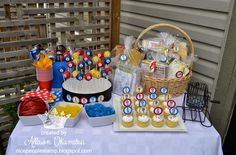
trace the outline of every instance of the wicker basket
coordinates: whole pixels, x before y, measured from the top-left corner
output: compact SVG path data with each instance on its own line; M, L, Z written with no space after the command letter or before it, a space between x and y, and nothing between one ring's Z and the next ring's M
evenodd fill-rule
M190 72L187 76L180 78L166 78L162 79L158 78L148 75L143 74L142 81L145 88L145 91L148 92L148 89L152 86L160 90L160 88L164 86L168 88L168 93L174 95L174 96L178 96L182 95L185 91L190 80L192 75L192 72L190 68ZM192 55L194 55L194 49L192 41L188 34L184 31L178 27L170 24L166 24L162 23L164 24L156 24L151 26L147 28L142 32L141 32L136 41L133 48L138 49L138 43L145 33L153 29L164 28L171 28L179 32L185 37L188 42L190 47L190 51L192 52ZM157 92L159 96L160 91L157 91Z

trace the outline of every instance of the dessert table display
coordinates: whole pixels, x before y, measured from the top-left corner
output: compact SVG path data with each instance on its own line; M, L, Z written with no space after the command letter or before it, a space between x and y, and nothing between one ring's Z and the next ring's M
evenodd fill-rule
M185 124L188 131L186 132L114 132L112 125L97 127L92 127L88 122L86 115L83 110L80 122L73 128L67 128L56 130L45 129L43 125L31 126L25 126L19 121L10 137L6 155L31 154L38 154L51 155L56 153L59 154L80 154L99 155L118 155L122 154L127 155L137 155L141 154L150 155L156 154L167 155L173 154L188 155L201 155L205 154L210 155L223 155L220 136L214 127L206 128L199 123L195 122L186 122ZM182 96L175 99L178 105L182 105ZM113 100L119 100L120 96L114 95ZM43 143L43 140L47 140L48 142ZM57 152L61 151L61 153Z
M175 26L167 24L156 24L148 28L141 33L136 41L133 37L129 37L125 44L125 48L116 48L116 63L112 63L111 55L111 51L95 51L80 48L76 49L59 45L55 48L50 48L44 49L41 45L37 45L31 51L32 62L36 69L36 76L38 83L38 89L27 92L20 100L17 112L20 120L11 135L9 141L7 151L7 155L22 154L97 154L105 155L116 154L198 154L206 154L211 155L222 154L221 143L221 139L215 128L205 128L199 124L191 122L184 123L181 117L181 106L183 102L183 94L188 86L188 83L192 75L192 65L194 58L194 48L190 37L181 29ZM176 30L183 35L183 39L178 35L175 36L166 32L160 32L156 38L140 39L144 34L155 28L170 28ZM199 99L193 98L194 103ZM189 115L185 111L184 116Z

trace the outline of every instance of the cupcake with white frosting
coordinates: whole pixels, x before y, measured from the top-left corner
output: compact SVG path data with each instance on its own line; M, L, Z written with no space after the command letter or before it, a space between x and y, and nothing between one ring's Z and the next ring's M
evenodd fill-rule
M163 115L154 115L152 118L152 123L151 123L154 127L159 128L163 126L164 124L164 119Z
M122 125L127 128L129 128L133 126L134 124L134 119L132 115L124 115L122 118Z
M140 115L142 116L138 116L137 121L137 125L140 127L145 128L149 126L149 122L150 118L146 115Z
M171 128L174 128L178 125L179 119L177 116L173 115L169 115L166 120L166 125Z

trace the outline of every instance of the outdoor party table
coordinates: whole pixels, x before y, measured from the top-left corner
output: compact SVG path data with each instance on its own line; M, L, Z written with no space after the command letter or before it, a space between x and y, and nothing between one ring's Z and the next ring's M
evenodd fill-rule
M112 125L100 127L91 127L88 123L85 114L83 113L82 117L78 124L73 128L67 128L55 130L45 129L42 125L25 127L19 121L10 137L6 154L8 155L23 154L43 154L47 155L60 154L78 154L101 155L172 155L170 154L179 155L222 155L221 137L215 129L214 127L207 128L196 122L185 122L188 132L114 132L112 129ZM176 99L178 105L182 105L182 96ZM119 96L113 95L113 99Z

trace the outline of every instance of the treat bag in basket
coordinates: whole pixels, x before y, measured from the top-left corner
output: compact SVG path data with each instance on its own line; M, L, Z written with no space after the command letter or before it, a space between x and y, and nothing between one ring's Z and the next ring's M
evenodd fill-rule
M117 69L116 69L114 78L113 83L113 93L120 95L124 94L122 92L122 91L124 87L130 87L130 91L132 95L133 94L135 90L136 84L137 86L140 82L141 76L140 74L141 72L140 68L134 67L135 66L125 65L121 65L121 63Z
M52 68L44 69L40 68L36 68L36 76L38 83L40 89L46 89L50 91L52 87L53 73Z

